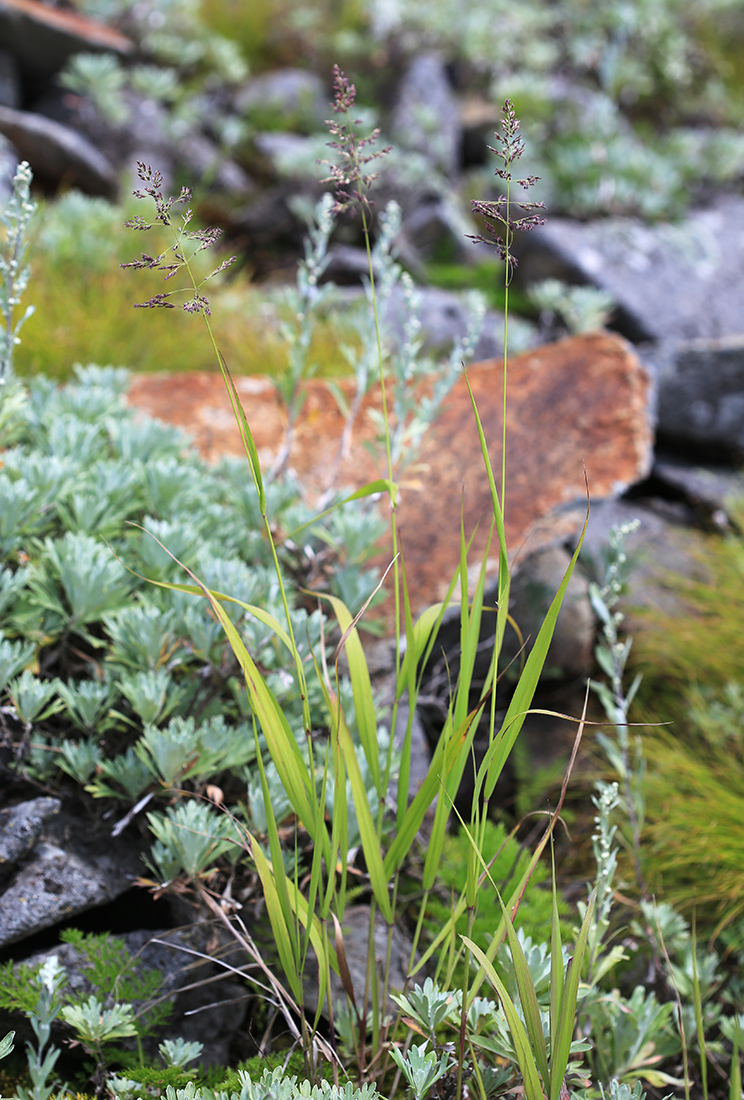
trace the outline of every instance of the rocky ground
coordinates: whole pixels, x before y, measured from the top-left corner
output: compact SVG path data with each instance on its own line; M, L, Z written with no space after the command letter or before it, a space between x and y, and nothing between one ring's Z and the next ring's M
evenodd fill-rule
M642 523L628 545L637 560L630 603L668 605L664 574L697 569L691 549L698 532L730 528L730 500L743 492L738 470L744 448L744 196L711 192L675 224L617 217L583 222L554 216L520 248L520 281L524 288L550 277L606 291L614 303L606 330L535 347L510 362L507 532L516 551L518 618L536 622L564 572L585 517L585 469L592 508L585 548L596 555L613 524L637 517ZM0 196L6 197L17 160L28 159L37 179L50 189L72 186L115 199L136 159L157 164L171 180L210 178L210 203L242 250L271 264L299 247L304 229L294 199L321 191L316 159L324 153L329 80L300 69L282 69L245 80L228 95L216 94L203 118L174 134L162 105L141 92L122 91L122 119L111 123L90 101L61 86L56 78L68 58L82 50L130 58L137 47L127 36L68 11L29 0L0 0ZM67 819L57 799L43 795L2 808L0 842L0 950L19 958L49 945L59 923L86 920L98 906L102 924L118 909L132 937L161 926L163 910L150 909L143 924L132 888L138 854L104 837L92 843L84 822ZM453 197L465 160L499 120L495 106L459 99L444 55L425 51L411 58L392 93L385 126L392 139L424 165L412 184L396 159L381 176L378 202L393 194L404 210L398 253L415 275L439 249L465 264L480 255L464 236L475 227ZM484 512L488 499L466 394L461 385L425 441L415 477L404 483L400 518L416 610L441 596L456 563L461 491L469 530ZM193 375L136 377L129 398L136 407L188 428L209 458L238 447L219 377ZM340 414L322 384L312 382L290 461L312 492L323 492L323 478L340 433ZM550 659L567 697L591 670L595 627L585 572L577 577ZM471 372L495 467L500 462L500 318L490 313L479 348L480 364ZM263 458L270 462L282 442L283 422L273 389L261 379L239 379ZM424 338L437 347L463 330L464 307L457 293L424 288L421 317ZM254 136L250 163L224 156L216 136L215 112L224 120L260 111L284 123ZM358 285L366 263L348 226L336 245L329 273L339 284ZM371 476L362 427L342 480L360 483ZM225 1051L241 1014L228 1012L216 1022ZM538 345L555 320L544 318L527 341ZM527 731L537 752L546 754L544 728ZM437 719L435 705L421 719L430 732ZM389 663L389 649L379 657L381 683ZM454 653L456 640L444 634L443 645Z

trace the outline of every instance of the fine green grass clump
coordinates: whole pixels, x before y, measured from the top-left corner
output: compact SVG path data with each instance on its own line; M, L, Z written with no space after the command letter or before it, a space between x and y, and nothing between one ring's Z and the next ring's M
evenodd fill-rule
M23 340L15 352L15 369L22 378L44 374L59 381L72 380L75 363L110 363L141 372L215 370L213 356L206 343L188 338L187 332L172 323L168 310L141 310L133 323L132 300L144 290L121 272L120 263L139 243L123 225L132 212L129 205L118 206L71 191L52 204L43 204L30 235L32 293L28 296L36 311L24 327ZM281 288L268 293L251 284L249 274L242 274L234 282L212 286L216 336L234 372L279 375L286 369L287 347L280 328L288 315ZM328 313L317 318L308 354L320 377L349 373L340 344L354 345L354 339L337 316ZM195 257L196 272L207 273L201 257ZM156 275L152 283L153 291L160 289Z
M644 866L651 887L688 912L697 908L699 922L712 929L736 920L744 913L744 867L740 858L744 841L744 677L744 635L741 629L741 594L744 575L744 538L737 532L722 538L710 536L701 561L710 579L705 582L677 581L675 588L689 610L671 619L646 616L647 628L639 633L634 656L635 667L644 673L639 695L639 717L653 723L668 722L668 726L647 728L643 737L648 766L646 793L648 812ZM742 506L733 512L741 531Z

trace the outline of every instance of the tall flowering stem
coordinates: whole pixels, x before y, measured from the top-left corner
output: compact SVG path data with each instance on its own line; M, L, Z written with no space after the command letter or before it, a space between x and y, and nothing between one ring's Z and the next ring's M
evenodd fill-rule
M331 212L336 215L347 211L353 216L357 205L360 211L367 255L376 336L383 416L386 427L385 438L389 481L394 480L390 434L388 429L387 402L383 363L383 355L370 235L372 206L368 191L379 173L370 171L368 166L390 151L390 146L373 152L367 151L377 141L380 131L376 128L366 137L361 137L357 130L363 120L351 118L356 99L356 89L336 64L333 71L334 99L332 105L333 113L340 117L326 121L329 132L334 139L327 144L339 154L335 159L320 162L329 167L330 173L323 182L334 183L335 202ZM397 536L393 525L394 554L397 558ZM397 501L393 496L391 506L394 513ZM398 586L396 582L396 603ZM396 606L396 623L398 618Z
M217 266L210 274L198 281L192 266L193 256L217 243L223 233L219 228L187 229L193 215L188 205L191 198L191 189L183 188L178 196L164 197L162 173L138 161L138 175L145 187L133 192L136 198L152 200L155 206L155 218L150 222L138 215L125 225L137 231L147 232L160 223L174 232L174 243L164 252L154 256L142 252L141 259L121 264L124 269L165 271L164 281L169 281L178 271L185 270L190 284L186 292L189 296L182 306L183 311L202 315L216 359L219 364L243 438L258 499L265 530L277 577L289 634L296 660L296 671L303 699L303 718L308 739L311 731L310 715L304 673L294 635L288 600L267 510L263 479L253 436L238 401L227 366L220 352L210 323L211 309L209 301L202 291L203 284L231 265L237 257L230 257ZM183 291L178 288L169 292L156 294L148 300L136 305L140 308L176 308L170 299ZM178 207L184 207L179 223L174 223L174 210Z
M502 108L501 133L495 132L496 146L489 146L490 151L503 162L503 167L497 167L494 175L503 182L504 191L494 200L472 200L473 212L485 219L485 234L472 235L471 240L494 247L505 265L503 425L502 430L502 471L501 506L503 515L505 504L506 448L506 413L509 288L517 262L512 250L515 232L530 231L546 222L537 212L545 208L542 202L518 202L512 198L512 188L515 184L527 191L538 181L539 177L514 178L512 169L524 152L524 144L520 135L520 124L511 101L507 99Z
M366 137L360 136L357 130L363 120L351 118L356 99L356 90L336 64L333 73L334 100L331 107L337 118L326 122L333 140L327 144L338 153L336 159L321 162L329 166L330 174L324 181L334 184L335 197L334 214L349 211L352 215L359 208L366 247L377 351L388 478L391 487L390 496L396 642L396 678L400 671L400 644L401 594L398 537L395 513L397 505L397 489L393 480L393 461L384 370L384 361L370 236L372 207L368 191L378 173L369 170L369 165L389 152L390 147L372 152L368 150L379 138L379 130L375 129ZM366 1020L371 986L374 1003L375 981L368 965L363 1009L359 1018L360 1066L366 1063ZM392 944L392 924L388 929L386 977L377 1008L386 1003ZM379 1050L383 1011L373 1011L372 1050ZM385 781L387 785L392 763L393 740L391 737L385 768ZM369 940L374 943L375 927L375 905L370 908ZM377 830L381 831L384 802L380 799ZM397 891L397 877L392 894Z

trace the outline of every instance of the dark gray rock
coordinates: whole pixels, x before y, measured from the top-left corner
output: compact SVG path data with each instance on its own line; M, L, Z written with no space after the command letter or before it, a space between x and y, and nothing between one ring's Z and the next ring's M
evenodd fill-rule
M0 48L0 104L17 110L21 105L21 87L19 67L15 58L11 52L4 48Z
M61 805L59 799L51 797L40 797L0 810L0 882L5 881L12 872L19 861L25 858L34 847L50 818L58 813Z
M332 246L329 252L327 265L323 273L322 282L331 282L339 286L357 286L369 278L369 259L365 249L341 244Z
M656 459L651 475L672 490L680 493L695 510L702 513L717 527L725 531L730 525L730 511L744 499L744 475L728 467L709 468L670 459Z
M0 207L4 207L11 196L14 176L18 165L21 159L15 147L7 138L0 134Z
M739 454L744 453L744 334L717 339L705 339L683 342L668 342L656 351L650 351L646 357L657 370L659 434L678 442L683 441L715 450L723 449ZM744 330L744 315L740 327Z
M543 677L560 680L584 679L592 669L596 621L589 597L589 581L579 570L575 570L564 598L544 667ZM518 563L512 585L510 612L520 629L528 653L531 649L570 563L570 555L562 546L554 546L531 555L522 563ZM512 641L516 658L517 640L515 636Z
M266 73L251 79L237 94L234 102L235 110L259 129L270 130L290 130L302 133L310 133L322 129L325 121L332 114L326 87L320 77L302 69L284 68Z
M235 161L226 159L217 144L200 132L191 132L174 145L174 153L178 164L186 177L203 187L209 184L211 189L244 198L255 191L255 184L247 174Z
M454 177L460 165L462 137L459 106L453 92L442 56L436 52L427 52L414 57L401 83L391 121L391 137L395 143L421 154L448 177Z
M6 946L86 910L113 900L131 888L133 880L141 870L138 850L130 843L120 840L112 847L110 836L91 837L85 822L45 804L56 800L33 800L38 805L28 810L26 832L21 822L15 844L15 866L0 895L0 947ZM38 802L46 805L39 810Z
M34 80L44 80L59 72L69 57L78 52L114 52L124 56L131 53L134 47L130 40L117 31L71 10L46 4L36 0L0 0L0 42L15 58L23 74Z
M425 261L435 258L446 258L449 262L475 263L483 259L484 253L467 235L476 233L476 227L458 210L453 202L441 199L419 204L404 220L400 229L406 245L414 249L419 259Z
M744 333L744 196L731 195L718 197L709 207L692 212L678 225L665 224L650 226L634 218L612 218L585 224L568 219L550 218L538 233L525 234L517 245L520 255L520 278L528 284L553 276L571 283L591 283L607 291L619 305L617 328L632 340L667 340L716 339Z
M0 132L14 145L22 159L28 161L36 177L51 185L77 186L88 193L112 199L118 195L118 184L113 167L101 152L78 132L39 114L0 107Z
M256 134L253 139L253 144L260 155L268 162L271 169L276 176L282 178L318 178L321 174L317 169L317 160L323 151L313 139L300 134L284 132L274 132L268 131Z

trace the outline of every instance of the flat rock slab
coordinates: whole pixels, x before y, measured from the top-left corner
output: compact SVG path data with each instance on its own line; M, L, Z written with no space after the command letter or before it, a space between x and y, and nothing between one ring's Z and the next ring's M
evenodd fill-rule
M521 244L520 275L528 284L549 277L596 285L610 293L620 308L618 326L633 340L667 340L714 339L744 333L744 196L720 196L710 207L691 212L682 223L651 226L633 218L610 218L585 224L571 219L550 218L538 234L527 234Z
M510 359L508 387L506 535L510 551L532 552L574 534L586 507L584 470L592 499L611 498L647 475L651 467L653 439L650 378L626 341L610 333L589 333ZM476 568L485 550L492 502L465 380L460 379L449 396L442 414L425 437L416 459L401 475L398 517L414 614L445 596L450 579L458 566L461 512L467 537L476 530L470 559ZM243 453L220 375L137 375L129 389L129 402L149 414L186 428L207 457ZM294 438L290 461L312 501L325 491L337 463L343 419L336 402L323 382L310 382L308 396ZM285 415L270 380L245 376L235 381L266 471L283 441ZM490 361L473 366L467 373L478 405L492 465L500 480L503 394L502 362ZM371 420L361 413L349 457L339 463L337 485L354 488L385 475L384 460L372 458L365 446L375 440ZM372 391L366 406L380 408L380 391ZM488 572L496 573L498 556L493 550Z

